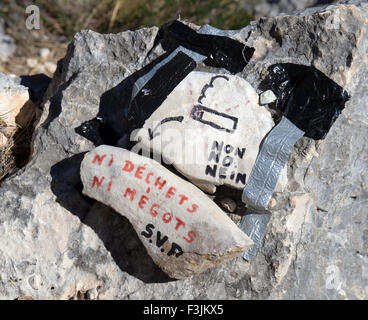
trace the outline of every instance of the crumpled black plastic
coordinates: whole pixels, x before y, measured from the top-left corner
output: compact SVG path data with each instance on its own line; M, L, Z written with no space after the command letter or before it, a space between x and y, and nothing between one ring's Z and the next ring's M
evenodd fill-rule
M158 70L151 80L148 81L138 93L131 102L127 112L126 118L129 125L130 131L143 127L146 120L157 110L167 97L175 88L189 73L195 69L196 65L193 59L180 51L174 58Z
M315 140L324 139L333 124L340 114L349 98L348 93L336 83L314 67L287 63L284 64L274 64L268 68L271 90L277 95L276 107L282 111L285 117L294 123L297 127L305 132L305 136L315 139Z
M247 46L233 39L224 36L201 34L192 29L186 25L176 20L160 27L159 36L163 38L165 42L165 45L175 48L179 46L182 46L188 49L199 53L207 57L206 64L216 67L221 67L226 69L233 74L237 73L243 70L253 55L255 49Z

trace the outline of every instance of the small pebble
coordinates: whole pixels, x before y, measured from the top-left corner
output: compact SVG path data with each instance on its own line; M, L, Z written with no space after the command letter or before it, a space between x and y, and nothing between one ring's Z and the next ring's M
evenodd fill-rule
M273 92L274 91L268 90L260 94L260 98L259 103L261 105L265 105L274 102L277 98Z
M225 198L220 201L222 207L229 212L233 213L235 211L236 207L237 206L235 201L229 198Z
M272 198L269 203L269 207L274 207L276 204L277 203L275 199Z

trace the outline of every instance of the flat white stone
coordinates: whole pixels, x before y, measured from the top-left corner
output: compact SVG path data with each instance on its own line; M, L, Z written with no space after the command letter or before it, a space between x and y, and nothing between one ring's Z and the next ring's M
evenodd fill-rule
M206 192L215 192L216 186L224 184L239 189L244 188L256 159L261 141L274 126L274 122L268 110L258 104L258 95L252 86L245 80L237 76L207 73L203 72L192 72L177 86L158 109L146 121L142 129L132 133L131 140L140 141L136 146L136 151L142 149L146 151L151 150L155 153L161 154L165 163L171 164L180 172L199 187ZM286 181L284 177L279 181Z
M183 180L155 161L124 149L108 146L100 146L86 154L81 166L81 178L84 187L83 193L111 207L130 221L154 262L172 278L184 278L203 271L212 266L226 261L239 255L253 243L219 207L200 190L192 184Z

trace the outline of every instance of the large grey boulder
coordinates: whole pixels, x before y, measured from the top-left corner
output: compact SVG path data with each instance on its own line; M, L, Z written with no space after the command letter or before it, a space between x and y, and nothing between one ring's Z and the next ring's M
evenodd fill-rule
M162 50L152 49L158 29L153 28L117 34L101 35L91 31L82 31L76 35L57 71L47 93L48 100L34 138L33 158L23 170L3 182L0 189L0 297L7 300L27 295L35 298L58 299L62 298L111 299L265 299L295 298L302 299L368 299L368 214L367 163L368 145L364 142L368 132L367 108L368 104L367 61L368 4L357 3L308 10L292 15L263 18L234 34L235 38L255 47L255 54L241 75L260 93L269 65L279 62L289 62L315 66L349 92L351 99L325 139L319 143L304 137L297 143L287 165L288 183L283 193L275 193L271 202L272 215L264 242L254 260L249 263L240 258L184 280L171 281L152 262L128 221L109 208L82 195L82 187L79 175L80 164L85 153L104 143L109 136L104 125L96 119L104 97L119 90L119 83L160 54ZM201 65L200 70L219 72Z

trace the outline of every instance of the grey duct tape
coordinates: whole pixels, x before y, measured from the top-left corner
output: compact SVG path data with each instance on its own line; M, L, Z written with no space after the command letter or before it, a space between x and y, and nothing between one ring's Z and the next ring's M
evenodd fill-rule
M263 238L265 234L267 225L270 219L270 214L266 213L262 214L251 212L244 215L242 219L240 225L240 229L245 232L254 243L251 247L246 250L242 255L243 259L250 261L256 254L259 247L261 246Z
M254 209L258 212L264 212L271 198L281 172L288 160L289 155L294 145L304 134L304 132L298 128L290 121L285 117L282 118L278 125L272 129L262 144L261 149L257 157L255 164L252 169L248 182L243 191L242 197L242 201Z
M211 35L224 36L230 37L238 31L234 30L224 30L218 29L208 24L207 24L203 26L198 30L198 33L203 34Z
M254 245L244 252L242 256L246 260L250 261L255 255L261 244L266 231L267 224L270 218L269 214L264 213L271 198L280 174L287 162L290 153L294 145L305 133L298 128L290 121L286 117L282 117L280 122L267 136L262 145L246 186L243 191L242 199L250 208L250 213L246 214L241 220L240 229L244 231L253 241Z

